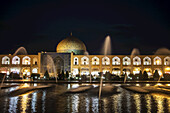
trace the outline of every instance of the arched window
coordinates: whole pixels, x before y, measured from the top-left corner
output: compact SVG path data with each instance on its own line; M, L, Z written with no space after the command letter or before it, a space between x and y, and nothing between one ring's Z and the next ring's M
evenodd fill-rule
M117 57L112 58L112 65L120 65L120 58L116 56Z
M38 73L38 69L37 68L33 68L32 71L32 73Z
M127 56L123 58L123 65L131 65L131 61L129 57L127 57Z
M33 65L37 65L38 60L35 56L33 59Z
M22 63L24 65L30 65L30 61L31 61L30 57L26 56L24 58L23 56Z
M165 57L164 60L164 65L170 65L170 57Z
M147 56L143 59L143 65L151 65L151 58Z
M92 58L92 65L99 65L99 58L95 56L95 57Z
M10 64L10 58L8 56L4 56L2 59L2 64Z
M78 65L78 59L79 58L75 57L73 63L74 61L74 65Z
M154 65L161 65L162 63L162 62L161 58L157 56L158 57L156 57L152 60L154 60Z
M20 58L18 56L14 56L12 59L12 64L20 64Z
M102 58L102 65L110 65L110 59L106 56Z
M89 58L85 56L81 58L81 64L84 65L88 65L89 63Z
M141 65L141 61L140 57L137 56L133 58L133 65Z

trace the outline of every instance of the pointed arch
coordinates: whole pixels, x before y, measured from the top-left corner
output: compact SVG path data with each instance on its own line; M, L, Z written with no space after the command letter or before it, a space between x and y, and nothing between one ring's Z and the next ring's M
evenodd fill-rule
M2 64L10 64L10 58L8 56L4 56L2 59Z

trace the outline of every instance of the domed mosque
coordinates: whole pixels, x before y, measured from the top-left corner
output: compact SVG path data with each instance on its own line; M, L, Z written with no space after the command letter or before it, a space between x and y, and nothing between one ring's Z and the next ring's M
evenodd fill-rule
M31 74L36 73L40 74L42 78L46 72L48 72L50 77L55 77L60 76L62 72L67 73L65 72L69 72L70 76L76 78L77 75L86 75L89 77L90 73L92 75L95 80L98 77L100 72L104 73L109 72L115 75L120 77L126 73L128 75L132 73L135 75L140 74L141 70L143 72L147 71L148 77L153 78L153 73L157 70L159 75L168 74L170 74L170 50L166 48L162 48L158 50L155 54L156 55L140 55L138 49L134 49L133 53L134 53L132 58L132 55L89 55L87 51L86 52L86 47L84 43L80 40L72 35L72 32L71 35L62 40L57 46L56 51L54 52L39 52L38 55L31 55L27 54L25 48L21 47L17 50L15 54L11 55L12 54L6 55L0 55L0 73L6 73L8 76L12 71L12 73L16 73L26 77L26 76L31 77Z
M86 50L86 46L85 45L82 41L77 38L71 35L73 34L71 33L72 34L68 37L67 37L64 39L58 44L56 49L57 53L69 53L74 52L74 54L79 55L83 55L84 54Z

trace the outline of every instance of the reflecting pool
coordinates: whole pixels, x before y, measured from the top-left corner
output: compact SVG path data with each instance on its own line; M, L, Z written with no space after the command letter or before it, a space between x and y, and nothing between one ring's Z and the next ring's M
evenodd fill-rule
M24 113L31 112L53 113L57 112L58 113L72 113L70 112L76 113L80 112L83 113L87 112L88 113L94 113L98 112L103 113L112 113L110 112L117 113L134 113L132 112L139 113L150 113L155 112L162 113L166 113L170 112L170 95L164 94L153 93L151 94L140 94L131 92L119 87L121 85L116 84L117 87L118 85L118 90L120 93L107 96L102 96L101 101L99 101L98 96L99 95L90 95L88 92L82 93L66 94L64 93L67 89L79 87L79 84L64 84L62 85L56 85L56 87L48 89L38 90L29 92L15 97L3 96L0 97L0 113L13 112L13 113L18 112ZM18 86L16 87L7 89L3 89L3 91L0 91L6 93L15 90ZM28 88L30 85L33 86L40 85L42 84L27 84ZM153 84L149 84L150 87Z

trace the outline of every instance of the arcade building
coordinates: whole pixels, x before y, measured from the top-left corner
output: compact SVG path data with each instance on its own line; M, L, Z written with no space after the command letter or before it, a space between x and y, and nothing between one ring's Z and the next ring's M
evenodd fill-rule
M124 73L131 74L129 73L138 74L141 70L142 72L146 71L150 77L152 76L156 69L157 70L158 70L159 75L166 74L170 74L170 55L139 55L135 56L127 55L88 55L84 54L86 51L86 47L84 43L80 40L72 35L64 39L57 45L56 52L40 52L36 55L20 54L16 54L0 55L0 73L6 73L8 76L11 72L19 74L21 76L28 76L28 77L33 73L37 73L41 75L43 78L45 71L48 71L50 76L53 77L57 76L57 75L63 71L66 72L67 70L70 74L70 76L74 77L79 74L82 75L87 75L98 76L100 71L104 73L109 72L119 76Z

